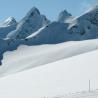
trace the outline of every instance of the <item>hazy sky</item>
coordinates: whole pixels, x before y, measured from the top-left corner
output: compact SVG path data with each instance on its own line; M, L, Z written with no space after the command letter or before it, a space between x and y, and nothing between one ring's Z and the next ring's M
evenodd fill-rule
M41 12L41 13L45 14L48 18L52 20L57 19L58 13L62 10L66 9L75 16L79 15L84 11L90 6L98 3L98 0L0 0L0 21L1 21L5 19L10 16L12 16L16 18L16 20L20 20L29 10L31 8L34 6L36 6Z

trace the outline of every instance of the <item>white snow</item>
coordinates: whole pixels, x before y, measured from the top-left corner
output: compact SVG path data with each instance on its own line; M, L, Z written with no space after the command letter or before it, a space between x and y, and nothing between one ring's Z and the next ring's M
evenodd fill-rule
M86 92L86 93L81 92L81 91L88 91L88 80L91 79L91 90L97 89L98 87L98 50L94 51L76 56L66 59L61 60L56 62L45 65L46 66L36 67L36 68L25 71L11 75L6 77L0 78L0 98L39 98L47 97L52 98L84 98L98 98L98 92L95 91L90 93ZM80 92L82 93L81 94L77 93L73 95L74 94L69 94L68 93L73 93L75 92ZM26 54L26 50L24 50L21 48L19 49L22 49ZM66 95L67 94L70 97L65 97L67 96ZM11 66L13 66L17 63L13 63L15 64ZM20 57L20 56L21 55L17 56ZM36 52L36 47L35 50ZM20 54L19 51L18 53ZM10 54L5 54L8 55ZM8 57L7 55L6 58ZM29 65L29 60L28 63ZM58 96L61 95L63 96ZM13 53L12 55L14 55ZM56 56L58 56L57 54ZM19 66L21 66L20 64Z
M3 57L2 66L0 66L0 76L8 75L9 74L24 70L42 65L53 62L58 60L63 59L77 55L83 53L91 51L98 49L98 39L93 40L79 41L67 42L59 44L47 45L30 46L24 46L24 45L19 47L17 50L9 52L6 52Z

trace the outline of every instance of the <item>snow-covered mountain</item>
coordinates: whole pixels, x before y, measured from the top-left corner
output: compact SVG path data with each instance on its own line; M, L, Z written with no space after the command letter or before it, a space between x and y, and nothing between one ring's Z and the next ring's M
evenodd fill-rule
M61 11L58 17L58 21L61 22L65 22L70 19L74 17L73 16L65 10Z
M0 38L7 38L5 37L9 34L8 33L16 29L17 24L16 20L12 17L9 17L9 18L4 21L5 22L0 23Z
M49 39L47 39L48 41L48 43L53 42L52 39L53 37L53 39L57 38L56 39L54 43L58 43L56 41L60 42L61 39L61 42L72 40L80 40L89 39L93 39L98 37L98 27L95 22L97 22L97 17L98 5L96 5L93 7L88 11L82 15L76 18L73 18L66 10L62 11L59 15L59 18L57 22L52 22L50 23L48 19L44 16L40 14L39 10L36 8L35 7L30 10L27 14L19 23L16 30L13 31L7 35L8 38L12 38L12 39L16 38L19 39L23 39L29 36L31 36L33 34L33 38L35 40L38 40L39 42L39 39L43 40L47 37L45 36L47 35ZM44 28L42 28L40 27L43 27L44 25ZM38 29L39 31L39 33L38 34ZM41 28L41 30L39 30L40 28ZM43 41L46 42L46 41L47 40ZM96 18L94 18L95 16ZM34 34L32 33L34 33L36 34ZM44 32L45 34L43 34ZM36 41L32 41L34 42ZM37 35L36 33L37 32Z
M89 11L80 16L76 18L70 18L66 19L66 22L62 21L52 22L48 25L46 27L42 28L36 32L32 34L26 38L26 43L39 44L52 44L68 41L72 41L76 40L74 41L81 40L94 39L98 38L98 26L91 22L94 19L89 20L89 16L90 17L94 18L93 17L95 15L97 19L96 13L96 9L98 12L98 5L97 5L93 7L89 10ZM69 17L71 17L70 14L69 14L65 11L64 11L60 13L61 17L61 18L65 18L63 20L68 16ZM93 15L93 16L91 16L91 12Z
M98 88L98 78L97 80L98 74L98 59L97 61L98 55L98 5L95 5L95 6L91 8L86 12L80 16L78 17L74 17L65 10L60 13L59 15L59 19L55 21L51 22L44 15L40 14L39 10L37 8L33 7L20 22L17 23L15 19L11 17L4 21L0 26L0 81L0 98L12 98L10 97L17 98L36 98L34 97L38 98L41 96L46 96L43 98L48 98L47 95L50 98L97 98L98 96L98 91L82 93L76 93L76 95L60 96L51 97L51 95L58 95L58 94L62 95L68 92L75 92L84 90L88 90L88 80L91 79L92 87L91 89L95 89ZM12 75L9 74L14 74ZM9 76L6 75L11 75ZM5 77L2 76L7 76Z
M51 22L46 18L46 16L40 14L39 10L37 8L33 7L26 15L18 24L16 30L13 31L7 35L8 38L12 38L12 39L16 38L17 39L21 39L25 38L39 29L44 26L45 26Z
M97 45L98 37L98 27L96 22L95 24L95 19L97 23L97 19L98 5L96 5L82 15L78 17L74 17L74 18L66 11L65 10L60 13L59 18L57 21L50 22L44 15L41 15L38 9L34 7L29 11L23 19L19 22L18 23L15 30L11 31L10 33L6 33L7 37L3 38L3 36L0 40L0 63L3 66L7 65L1 63L1 60L3 60L3 54L8 51L12 51L17 49L20 45L27 45L27 47L32 47L33 50L33 47L38 47L40 50L41 45L43 45L48 46L45 44L49 44L49 46L57 47L58 45L56 44L61 44L60 48L61 47L63 48L62 43L65 43L64 46L68 48L65 49L64 47L64 50L70 50L68 47L69 47L70 44L73 50L74 51L69 53L68 55L65 51L65 55L61 55L61 58L60 57L58 54L58 56L57 59L53 59L52 60L55 61L61 59L66 56L67 55L67 57L71 56L79 54L77 53L82 53L96 49L98 49L98 43ZM37 52L33 51L30 53L32 58L31 58L32 60L37 57L38 58L40 59L40 56L36 56L42 52L43 54L41 55L45 56L50 54L44 54L42 51L42 47L40 51L39 49ZM7 26L15 24L15 20L12 18L10 18L6 20L2 25L6 25ZM52 54L55 54L55 52L50 49L51 51L51 53L48 51L48 48L46 48L47 52L49 52L51 55L50 56L51 58L49 59L50 61L46 60L47 61L43 63L43 61L41 57L42 62L41 60L39 63L42 64L51 62L51 60L52 56L54 57L52 58L56 58L56 55L55 55L53 56ZM56 52L57 55L58 53L59 55L59 51L62 52L63 49ZM73 44L72 46L70 41L73 41L74 45ZM35 55L31 54L31 53L35 52ZM82 47L86 50L82 50L81 48ZM80 49L81 49L81 51L77 51ZM32 57L32 55L35 56L35 57ZM55 48L52 50L56 50ZM29 64L28 66L25 66L28 68ZM47 58L46 56L44 59ZM39 61L34 61L36 62L38 62ZM23 69L24 67L20 68ZM83 43L83 44L80 43L84 42ZM17 67L19 65L18 63ZM85 40L87 41L82 41ZM26 56L25 54L24 57ZM9 64L12 65L14 64ZM30 66L31 67L34 65ZM78 42L78 46L77 44ZM84 47L85 45L85 49ZM37 48L35 49L37 50ZM38 66L37 64L36 66ZM94 40L95 39L97 40ZM90 40L92 41L89 41ZM74 48L75 47L77 48ZM89 48L91 49L88 49ZM22 59L23 61L23 58Z

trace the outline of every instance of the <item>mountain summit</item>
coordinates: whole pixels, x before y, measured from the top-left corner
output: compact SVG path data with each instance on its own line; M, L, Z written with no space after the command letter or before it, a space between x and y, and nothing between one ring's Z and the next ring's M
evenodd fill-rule
M22 20L18 23L17 28L16 30L11 32L12 33L9 33L7 37L12 38L18 38L16 39L24 38L28 36L42 27L46 25L50 22L45 16L40 14L39 10L37 8L33 7L26 15Z
M18 24L17 23L14 17L8 17L4 22L0 24L1 27L5 27L10 26Z
M61 11L63 12L60 12L58 19L59 22L65 22L65 19L66 21L69 17L73 16L65 10Z
M17 23L17 22L14 17L10 17L8 18L4 21L5 22L0 23L0 38L7 38L5 37L9 34L8 33L16 29Z

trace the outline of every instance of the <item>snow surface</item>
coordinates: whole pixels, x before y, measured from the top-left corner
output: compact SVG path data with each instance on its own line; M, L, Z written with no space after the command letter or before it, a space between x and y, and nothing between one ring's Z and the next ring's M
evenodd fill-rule
M6 52L3 57L2 64L2 66L0 66L0 76L3 76L13 73L24 70L28 70L27 69L35 67L49 63L62 59L70 57L83 53L91 51L98 49L98 39L96 39L94 40L79 41L73 42L75 41L71 42L67 42L58 44L48 45L29 46L24 46L24 45L19 47L17 50L9 52Z
M96 91L89 93L84 91L88 91L88 80L91 79L91 90L97 89L98 87L98 50L97 50L95 51L94 51L76 56L58 61L53 63L48 64L44 66L38 67L25 71L1 78L0 79L0 98L34 98L43 98L47 97L52 98L84 98L85 95L85 98L98 98L98 90L96 93ZM74 93L77 92L76 94L67 94L70 93ZM66 93L68 97L66 97ZM7 59L7 56L6 57ZM29 64L29 61L28 62ZM81 92L82 91L84 92ZM79 93L80 92L82 93Z

